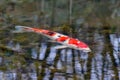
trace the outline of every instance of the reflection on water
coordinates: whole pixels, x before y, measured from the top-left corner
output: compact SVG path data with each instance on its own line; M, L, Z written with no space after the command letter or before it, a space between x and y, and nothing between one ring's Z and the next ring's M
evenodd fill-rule
M70 74L74 73L73 72L72 59L72 50L70 49L68 49L66 53L66 59L67 57L66 62L66 73Z
M54 80L66 80L65 76L63 76L63 73L55 73L53 79Z
M62 69L63 67L61 60L60 59L57 63L57 67L55 68L59 69Z
M17 80L17 73L15 72L4 72L0 71L0 80ZM37 76L36 73L22 73L21 76L21 80L37 80Z
M29 73L29 75L31 78L31 80L37 80L37 74L35 73Z
M63 51L62 49L60 53L61 57L60 55L61 61L65 62L63 61L65 61L65 57L66 53L65 55L66 50L64 48Z
M12 40L8 42L7 47L12 48L14 47L14 44Z
M3 58L1 56L0 58L0 66L2 63Z
M47 68L45 68L45 75L43 79L44 80L49 80L50 76L50 72L52 72Z
M31 53L33 59L37 59L37 50L34 48L32 48Z
M21 47L19 43L16 43L15 48L15 50L21 50Z
M94 57L93 55L92 60L90 63L88 60L90 54L81 51L69 49L56 50L53 46L50 47L50 51L46 51L48 50L47 44L45 43L41 43L41 45L39 48L33 47L31 50L31 58L39 61L38 63L34 64L33 62L29 63L29 66L26 66L26 72L24 73L21 72L21 79L24 80L37 80L39 76L37 75L41 75L42 80L51 80L49 79L56 80L85 80L84 74L85 76L88 72L88 68L87 65L89 62L91 66L90 73L90 80L103 80L101 79L108 80L114 80L115 73L113 69L112 68L112 60L110 56L109 51L105 54L105 56L102 55L102 51L104 48L104 41L103 36L96 33L94 36L94 40L99 44L95 45L94 52ZM120 75L120 55L119 50L120 38L115 35L116 34L111 34L110 37L110 39L114 49L113 52L117 67L119 75ZM11 69L11 70L3 72L4 71L0 71L0 79L7 80L16 80L18 75L16 71ZM7 45L8 48L19 50L21 49L21 45L18 43L15 44L13 41L9 41ZM3 57L0 57L0 65L2 65ZM104 73L104 77L103 75ZM38 50L40 51L37 51ZM120 79L120 76L119 77Z
M0 79L3 80L16 80L16 73L12 72L4 72L0 71Z
M79 74L83 74L81 73L82 69L79 59L79 57L77 56L79 56L77 51L75 50L74 49L75 59L75 64L74 62L75 66L74 65L76 74L81 75Z
M115 37L118 37L114 34L112 34L110 35L111 41L111 42L114 48L113 53L116 60L117 65L119 65L120 61L120 58L119 60L120 56L119 49L120 40L119 36L118 38Z
M46 62L47 60L47 64L53 64L54 62L54 60L56 56L57 50L53 47L51 47L50 52L48 56Z
M42 60L44 59L46 50L47 49L47 45L45 43L41 43L40 51L38 52L40 52L39 55L39 59Z

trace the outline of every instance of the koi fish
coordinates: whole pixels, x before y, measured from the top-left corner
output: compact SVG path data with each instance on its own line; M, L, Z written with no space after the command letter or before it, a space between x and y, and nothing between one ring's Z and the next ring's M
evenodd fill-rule
M40 34L49 38L52 42L56 42L62 44L62 45L54 47L57 49L70 48L78 50L82 50L84 52L91 52L91 50L88 46L88 45L81 41L77 39L70 37L66 35L63 35L63 34L48 30L35 28L23 26L15 26L15 27L17 31L14 31L14 33L19 32L34 32Z

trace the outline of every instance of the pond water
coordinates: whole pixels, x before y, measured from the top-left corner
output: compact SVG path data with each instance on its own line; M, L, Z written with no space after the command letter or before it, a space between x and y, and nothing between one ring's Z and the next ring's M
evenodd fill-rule
M30 60L26 60L27 64L22 65L20 62L19 67L13 68L11 69L10 70L8 66L6 71L0 71L0 79L5 80L52 80L85 80L87 79L86 75L88 75L90 79L91 80L115 80L115 73L116 73L113 68L112 59L108 51L104 57L102 51L103 51L105 47L104 46L105 42L103 36L98 34L94 34L94 39L97 44L98 45L94 45L93 52L91 53L86 53L84 52L71 49L66 49L56 50L52 45L50 46L49 47L47 43L42 43L41 42L40 47L35 47L31 48L30 52L31 56L29 59ZM113 46L113 53L115 60L116 65L118 65L114 67L118 69L117 73L119 76L119 80L120 80L120 55L119 51L120 37L116 37L116 34L110 34L110 40ZM6 47L10 48L13 50L21 50L21 48L22 48L20 43L16 43L16 45L13 41L9 41ZM4 59L1 55L0 60L0 65L3 65L2 61L4 60L4 63L6 59ZM15 64L15 66L18 66L18 64ZM90 57L90 55L94 55L91 57ZM89 62L90 59L91 58L91 62L90 60ZM18 54L17 52L16 54ZM21 55L20 53L19 55ZM21 79L18 79L19 78Z

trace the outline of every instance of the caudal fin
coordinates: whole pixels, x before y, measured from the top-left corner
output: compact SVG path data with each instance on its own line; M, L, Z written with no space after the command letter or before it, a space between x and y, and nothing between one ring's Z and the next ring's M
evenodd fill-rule
M15 25L15 29L17 29L11 32L16 33L21 33L26 32L30 32L30 29L29 31L25 29L28 28L29 28L29 27L17 25L16 27Z

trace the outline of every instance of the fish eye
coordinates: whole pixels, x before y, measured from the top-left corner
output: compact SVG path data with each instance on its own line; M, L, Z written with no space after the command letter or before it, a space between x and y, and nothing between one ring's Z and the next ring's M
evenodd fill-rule
M61 37L61 35L58 35L58 37Z

